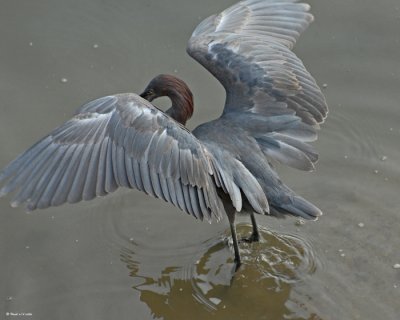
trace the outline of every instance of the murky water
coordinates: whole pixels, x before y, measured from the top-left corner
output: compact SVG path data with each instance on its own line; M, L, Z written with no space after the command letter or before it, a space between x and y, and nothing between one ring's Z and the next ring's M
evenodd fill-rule
M258 244L241 243L244 266L232 277L232 250L226 221L210 225L196 221L173 207L135 191L123 190L104 199L27 214L21 209L10 209L7 198L0 201L1 249L0 273L2 288L1 316L16 319L391 319L400 319L400 269L395 268L400 262L400 168L400 4L398 0L311 0L311 4L316 20L300 40L296 50L321 85L326 83L325 92L331 112L316 144L321 156L316 173L308 174L281 167L280 174L290 186L319 206L326 213L318 222L298 223L295 219L277 220L267 217L258 217L264 239ZM130 0L17 1L2 1L0 12L0 167L4 166L20 152L70 116L76 107L91 99L112 93L142 90L150 78L159 73L175 73L187 81L194 93L197 108L190 128L220 114L225 94L218 82L185 53L186 42L193 29L201 19L228 6L236 1ZM238 231L244 237L250 232L248 218L241 217Z

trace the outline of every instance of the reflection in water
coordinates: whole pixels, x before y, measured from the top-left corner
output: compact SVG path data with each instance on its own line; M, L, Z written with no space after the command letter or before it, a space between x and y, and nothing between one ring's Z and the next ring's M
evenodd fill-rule
M130 270L130 276L135 279L134 289L140 292L140 300L148 305L154 318L171 319L206 319L213 317L220 319L236 319L240 318L263 319L321 319L308 311L304 301L300 302L291 297L291 292L295 284L303 280L316 271L316 261L310 246L303 239L290 235L279 235L265 229L261 229L262 240L258 243L241 243L240 247L243 258L243 264L238 271L234 274L234 265L227 234L222 235L217 239L211 239L203 244L204 250L202 256L183 266L164 266L158 259L159 267L158 274L148 275L146 257L141 256L131 249L125 248L121 254L121 259ZM251 232L251 226L240 224L237 231L243 235ZM154 270L154 264L150 269Z

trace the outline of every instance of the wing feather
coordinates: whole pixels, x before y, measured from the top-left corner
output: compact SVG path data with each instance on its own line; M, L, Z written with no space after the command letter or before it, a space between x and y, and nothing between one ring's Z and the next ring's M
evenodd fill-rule
M97 177L99 168L99 164L101 145L100 143L95 143L92 148L92 150L91 157L89 162L89 166L87 170L87 176L85 184L83 190L83 194L82 196L83 200L90 200L96 197L96 191Z
M136 181L134 172L133 167L133 161L131 157L127 156L126 152L125 154L125 166L126 174L128 179L129 185L128 187L131 188L135 188L140 190Z
M113 142L111 139L107 139L106 159L105 166L105 189L106 193L110 193L116 190L117 186L117 182L115 181L113 163L112 148Z
M160 185L162 192L163 197L162 198L166 201L170 203L173 203L168 187L167 181L166 181L165 177L158 175Z
M48 161L44 161L43 165L41 167L37 167L38 172L44 172L44 174L40 176L33 171L27 180L29 183L26 189L21 189L19 193L14 198L12 202L14 206L23 201L29 200L31 206L35 205L40 199L42 194L52 175L55 170L55 167L63 155L63 148L55 148L52 152L50 157ZM31 197L30 192L33 188L37 189L36 197Z
M20 155L12 162L7 166L4 169L0 174L0 180L4 180L12 177L10 181L4 186L0 190L0 197L15 190L18 185L24 182L33 169L37 162L37 156L45 151L51 143L51 137L46 137L34 145L26 151Z
M202 143L181 125L140 97L134 94L119 94L98 99L81 106L73 117L29 149L8 165L0 174L0 181L6 181L0 191L1 196L18 189L12 205L26 204L28 210L60 205L66 202L73 203L108 194L120 187L136 188L158 198L164 199L197 218L209 220L213 217L219 220L224 212L223 205L217 194L210 157Z
M141 175L140 174L140 169L139 162L135 159L132 160L133 165L133 169L135 181L136 181L138 190L143 191L145 191L144 186Z
M71 148L67 165L65 171L52 199L51 206L57 206L67 202L67 200L70 190L76 172L76 168L78 164L77 159L83 149L83 145L72 145L73 148ZM31 193L34 194L34 190L32 190ZM29 208L29 210L33 210L33 208Z
M99 160L97 176L96 190L96 194L100 196L103 196L107 194L105 187L106 168L107 152L107 148L109 139L107 136L101 143Z
M167 185L171 201L171 203L175 205L177 207L179 207L178 200L177 191L175 188L174 183L171 178L167 177L166 180Z
M179 180L176 180L172 182L174 183L173 187L175 191L177 200L177 204L180 209L189 213L188 208L187 210L184 198L183 185Z
M68 196L68 203L75 203L81 201L83 198L83 193L86 180L90 157L94 146L89 146L91 147L83 148L82 153L78 160L78 165L73 182L72 181L71 189Z
M46 187L44 191L38 204L38 208L44 208L50 206L55 191L61 180L63 172L64 172L69 159L70 151L69 149L74 146L65 145L60 147L60 150L63 150L63 154L61 158L55 165L55 170L51 174L51 178Z
M194 31L188 43L187 52L214 75L226 89L227 96L222 118L228 118L231 113L240 118L239 126L244 126L254 118L250 114L257 115L267 123L267 118L286 115L302 120L296 122L299 134L304 132L304 124L313 129L318 129L320 123L324 122L328 112L328 108L324 96L314 79L306 69L300 59L291 51L299 36L313 20L313 16L309 13L309 5L293 0L244 0L223 11L204 20ZM288 145L278 140L272 150L266 150L267 144L262 145L266 155L297 168L308 170L312 168L312 163L307 165L307 158L291 144ZM257 126L258 130L250 130L249 134L255 138L261 134L270 134L271 138L275 131L267 126ZM289 124L293 139L296 131L292 124ZM304 142L304 136L300 134L297 139ZM225 183L223 177L219 183Z

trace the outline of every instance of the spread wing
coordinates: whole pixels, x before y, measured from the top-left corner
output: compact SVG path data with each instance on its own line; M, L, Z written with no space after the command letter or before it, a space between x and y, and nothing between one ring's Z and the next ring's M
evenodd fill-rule
M83 200L88 200L111 193L119 187L135 188L151 195L169 202L199 219L220 218L224 209L217 195L212 177L213 169L208 153L197 139L185 128L136 94L119 94L98 99L88 103L80 108L72 119L68 121L38 142L12 162L0 174L0 181L7 180L0 192L1 196L18 189L12 203L13 207L25 203L28 210L60 205L66 202L73 203Z
M309 8L308 4L298 3L294 0L247 0L238 3L219 14L207 18L195 29L188 45L188 53L205 67L223 84L227 92L227 99L224 112L239 111L248 111L265 115L286 114L292 110L306 123L313 125L323 122L327 114L327 106L324 98L315 81L305 68L302 62L291 50L300 34L309 24L313 20L313 16L308 12Z
M244 126L252 127L253 119L257 116L257 129L253 128L248 132L262 143L262 149L269 156L287 164L300 168L311 169L318 156L304 141L311 141L316 139L315 131L327 116L328 108L324 97L320 89L301 61L291 50L300 34L313 21L313 16L308 12L309 5L292 0L245 0L236 4L217 15L213 15L199 24L189 41L187 52L213 74L225 86L227 97L222 117L235 115ZM288 123L287 127L281 126L279 131L268 131L269 125L258 125L263 121L267 122Z

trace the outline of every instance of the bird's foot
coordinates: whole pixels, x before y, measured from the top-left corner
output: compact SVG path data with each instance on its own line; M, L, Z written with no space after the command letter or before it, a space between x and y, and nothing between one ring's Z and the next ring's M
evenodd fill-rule
M260 239L260 235L258 233L254 233L254 232L248 237L242 238L238 241L241 242L249 243L258 242Z

